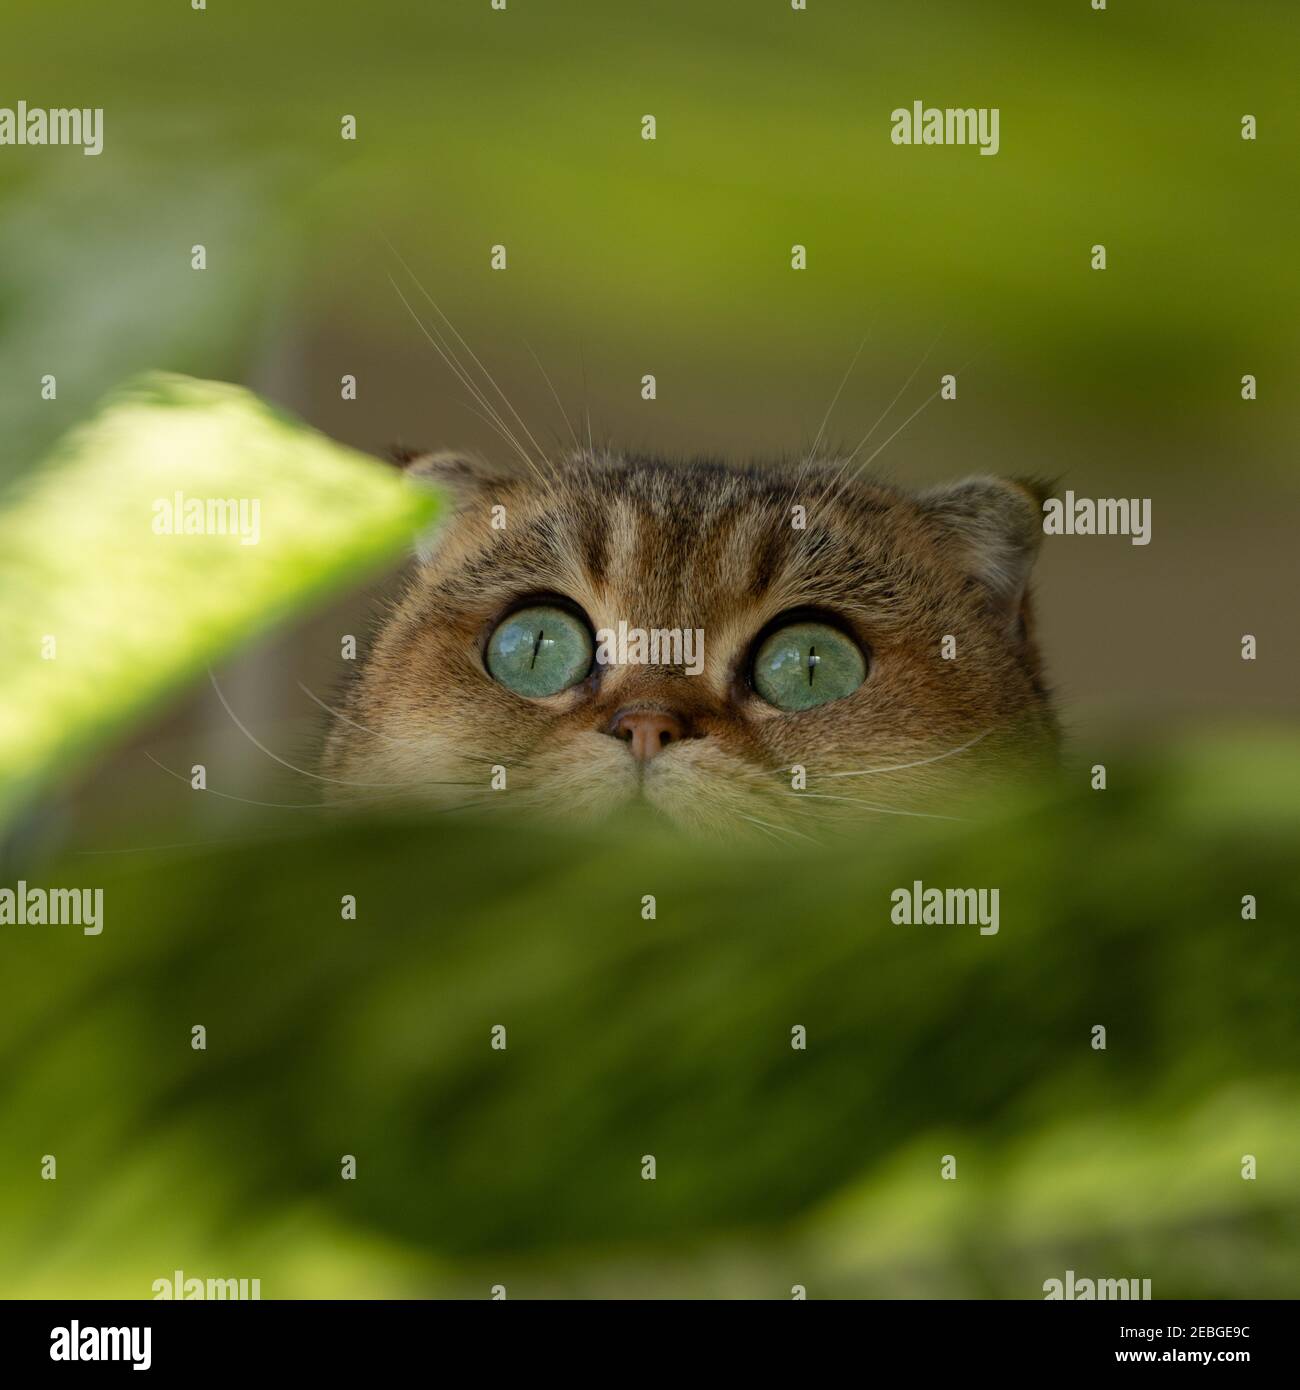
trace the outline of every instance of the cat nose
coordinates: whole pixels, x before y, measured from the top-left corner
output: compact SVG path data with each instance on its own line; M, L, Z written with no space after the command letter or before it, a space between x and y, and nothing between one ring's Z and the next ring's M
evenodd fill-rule
M608 729L610 735L627 743L632 754L638 761L649 762L669 744L687 737L687 724L683 717L669 711L657 709L623 711L615 716Z

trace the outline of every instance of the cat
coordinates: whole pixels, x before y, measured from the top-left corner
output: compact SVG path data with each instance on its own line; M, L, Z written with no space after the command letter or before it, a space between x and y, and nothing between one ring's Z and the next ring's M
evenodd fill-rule
M582 451L528 474L448 452L410 459L410 475L448 498L450 509L357 671L327 741L322 767L335 801L411 801L453 808L492 805L596 819L638 802L693 832L803 834L891 813L943 815L958 788L981 788L1055 762L1060 734L1035 639L1028 583L1041 535L1041 494L1032 483L977 477L916 494L850 476L832 461L746 466ZM698 634L702 652L691 674L671 634Z

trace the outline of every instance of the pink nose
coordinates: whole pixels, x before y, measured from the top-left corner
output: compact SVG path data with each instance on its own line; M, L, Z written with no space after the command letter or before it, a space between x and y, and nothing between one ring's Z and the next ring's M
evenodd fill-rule
M608 730L611 735L628 743L632 755L640 761L648 762L672 742L684 739L687 735L686 723L680 716L664 710L625 711L615 716Z

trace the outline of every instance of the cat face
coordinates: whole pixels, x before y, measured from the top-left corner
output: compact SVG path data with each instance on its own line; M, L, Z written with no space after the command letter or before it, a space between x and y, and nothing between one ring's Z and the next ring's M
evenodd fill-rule
M1041 532L1036 498L1021 485L980 478L919 496L840 477L833 466L750 468L617 457L576 459L552 465L543 477L509 476L456 456L419 459L411 471L451 492L456 505L376 640L329 739L324 769L337 800L391 798L454 806L494 805L595 819L638 801L691 829L798 834L889 812L940 813L953 788L1052 758L1057 734L1031 633L1025 584Z

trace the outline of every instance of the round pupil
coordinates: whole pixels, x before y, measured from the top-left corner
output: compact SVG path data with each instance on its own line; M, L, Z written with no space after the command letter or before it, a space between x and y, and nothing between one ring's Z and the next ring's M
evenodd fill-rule
M506 618L494 631L488 643L487 663L490 674L500 683L524 696L539 697L557 693L581 681L590 671L594 652L588 628L571 614L554 607L538 606L520 610Z
M866 674L866 661L860 648L842 633L824 624L809 622L792 624L773 633L763 642L755 658L753 680L758 693L771 704L786 710L802 710L845 697L862 684Z

